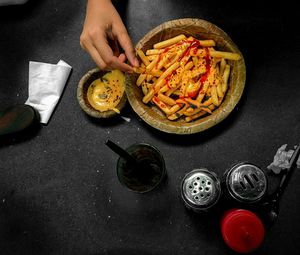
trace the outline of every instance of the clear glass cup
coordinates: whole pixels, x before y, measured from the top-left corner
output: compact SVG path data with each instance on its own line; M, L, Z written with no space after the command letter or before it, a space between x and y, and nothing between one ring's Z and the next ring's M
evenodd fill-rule
M148 192L152 190L160 184L166 175L165 161L162 154L157 148L152 145L145 143L136 143L126 148L126 151L136 160L136 164L132 163L121 157L119 157L117 164L117 175L120 182L122 184L132 191L139 193L143 193Z

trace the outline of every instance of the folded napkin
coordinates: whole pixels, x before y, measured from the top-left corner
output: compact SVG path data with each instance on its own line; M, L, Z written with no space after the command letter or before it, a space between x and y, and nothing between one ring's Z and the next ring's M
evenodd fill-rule
M286 150L287 146L287 144L284 144L279 148L274 156L273 162L267 166L267 170L268 169L274 172L272 173L279 174L282 170L287 169L291 166L291 162L290 161L297 147L293 148L295 149ZM297 168L300 168L300 156L299 156L296 162Z
M29 96L25 104L29 105L33 107L39 112L40 116L40 123L47 124L59 100L64 88L66 82L69 76L72 67L62 60L61 60L56 64L52 64L39 62L29 61Z

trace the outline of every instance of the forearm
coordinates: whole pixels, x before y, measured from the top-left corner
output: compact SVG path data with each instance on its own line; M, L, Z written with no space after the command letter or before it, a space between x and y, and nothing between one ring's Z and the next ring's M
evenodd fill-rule
M123 25L123 23L119 14L113 5L111 0L87 0L88 4L87 2L86 16L90 21L93 20L95 26L97 25L101 27L106 30L111 28L111 23L116 24L118 24L118 26Z

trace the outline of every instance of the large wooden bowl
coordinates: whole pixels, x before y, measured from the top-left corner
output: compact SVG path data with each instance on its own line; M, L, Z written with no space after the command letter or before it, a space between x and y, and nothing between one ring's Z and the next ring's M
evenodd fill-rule
M142 102L143 94L140 87L135 84L138 75L126 75L126 92L128 100L134 111L147 123L153 127L166 133L181 134L190 134L203 131L215 125L225 119L234 108L240 99L244 89L246 76L246 70L243 57L237 61L229 61L231 68L231 73L229 79L229 88L222 104L210 115L188 123L183 120L171 121L166 118L164 114L154 104L145 104ZM236 52L242 56L241 52L228 35L222 30L212 23L199 19L192 19L188 18L169 21L162 24L152 30L148 33L137 43L136 48L145 51L153 47L155 43L165 40L180 34L190 35L199 39L212 39L216 41L216 49L222 51Z

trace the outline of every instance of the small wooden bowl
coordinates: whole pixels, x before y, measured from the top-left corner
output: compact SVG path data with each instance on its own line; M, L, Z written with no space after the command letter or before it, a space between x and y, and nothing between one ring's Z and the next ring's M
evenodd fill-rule
M126 75L126 92L128 100L134 111L147 123L157 129L167 133L180 134L190 134L203 131L215 125L225 119L234 108L240 99L244 89L246 76L246 69L243 57L237 61L228 61L231 66L231 71L229 79L229 88L225 97L221 105L210 115L196 120L192 122L187 123L182 119L175 121L169 121L166 117L155 105L142 103L143 94L140 87L136 86L136 80L139 75ZM198 39L213 39L216 43L216 49L222 51L236 52L242 55L238 48L225 32L213 24L204 20L187 18L170 21L164 23L155 28L148 33L137 43L136 48L145 51L153 47L155 43L171 38L180 34L190 35Z
M119 114L112 110L111 110L100 112L100 111L93 108L90 104L87 98L87 93L89 86L94 80L98 79L107 73L107 71L103 71L97 68L94 68L86 73L80 80L78 85L77 92L77 97L79 104L84 111L90 116L96 118L109 118ZM116 107L117 109L121 111L121 110L125 105L127 101L126 93L124 92L122 97L119 103Z

